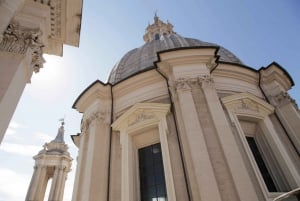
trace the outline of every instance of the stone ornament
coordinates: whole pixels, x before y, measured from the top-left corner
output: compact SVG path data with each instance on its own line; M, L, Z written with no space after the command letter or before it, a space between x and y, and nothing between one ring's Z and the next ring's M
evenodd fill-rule
M45 61L42 55L43 54L43 50L41 49L45 46L41 43L40 39L42 34L40 30L35 29L37 30L28 29L24 27L22 27L16 23L13 23L8 25L7 29L4 31L2 40L0 44L0 51L3 51L10 52L23 55L27 53L28 50L30 50L32 55L31 54L32 58L31 65L35 73L39 72L39 69L43 67L43 64Z

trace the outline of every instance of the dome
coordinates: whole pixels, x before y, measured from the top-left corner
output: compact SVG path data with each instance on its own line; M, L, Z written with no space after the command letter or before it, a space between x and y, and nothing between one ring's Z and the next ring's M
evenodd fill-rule
M114 84L119 82L135 74L149 69L154 68L154 62L158 60L157 53L161 51L181 48L194 47L210 47L212 46L219 47L218 55L219 57L219 61L229 62L232 63L243 64L240 59L233 54L228 50L214 43L210 43L195 39L183 37L173 31L173 27L169 22L165 23L160 20L155 15L154 20L154 24L148 26L146 30L146 34L144 35L144 39L146 42L143 46L134 49L125 54L121 59L114 67L111 72L109 78L109 83Z

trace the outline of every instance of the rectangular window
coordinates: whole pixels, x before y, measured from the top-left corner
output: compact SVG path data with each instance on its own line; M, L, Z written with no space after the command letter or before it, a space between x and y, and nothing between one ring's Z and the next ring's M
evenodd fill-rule
M258 148L254 138L249 136L246 136L247 141L253 155L257 164L259 170L267 187L269 192L278 192L278 191L272 178L269 172L261 154Z
M141 201L167 201L167 197L165 179L163 165L161 149L160 142L140 149L138 150L139 160L140 185Z

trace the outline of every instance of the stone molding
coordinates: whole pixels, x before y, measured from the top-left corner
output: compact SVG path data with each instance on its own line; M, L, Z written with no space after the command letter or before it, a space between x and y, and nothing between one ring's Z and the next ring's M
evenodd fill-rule
M62 1L60 0L34 0L35 2L40 3L44 5L47 5L50 9L50 17L51 15L50 22L51 30L50 37L55 38L61 38L62 36L62 26L61 28L62 22L61 18L62 14Z
M29 49L31 53L31 67L34 69L32 70L36 73L40 71L38 70L43 67L43 64L45 61L42 54L43 54L43 49L41 49L45 46L42 44L40 39L42 35L41 31L37 29L30 29L23 27L16 23L11 23L11 25L10 23L5 31L4 31L2 40L0 44L0 51L4 51L18 54L25 55Z

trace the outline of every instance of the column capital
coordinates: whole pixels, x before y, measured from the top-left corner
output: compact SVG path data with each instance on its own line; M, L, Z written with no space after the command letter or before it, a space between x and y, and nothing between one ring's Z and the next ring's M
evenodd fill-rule
M199 84L200 84L202 88L213 88L214 86L214 81L212 76L210 75L202 75L198 77Z
M43 50L42 49L44 46L41 41L42 32L38 29L31 29L24 27L21 26L17 23L11 23L4 32L2 36L1 35L2 40L0 40L0 51L2 51L25 55L28 51L29 49L31 56L31 68L32 66L34 72L39 72L39 69L43 67L44 60L42 54L43 54Z
M289 92L284 91L280 91L278 94L274 95L270 95L269 97L272 101L275 107L276 106L280 106L278 107L285 105L289 103L292 103L295 107L298 111L299 110L296 102L288 93Z
M189 84L189 78L180 78L178 79L174 82L176 91L186 92L190 92L191 90L191 88Z
M101 111L99 110L97 111L87 115L88 116L84 117L81 123L81 132L84 133L87 131L90 125L93 121L100 121L106 124L109 124L110 122L110 117L107 112Z

